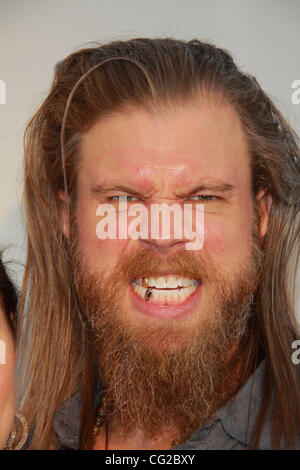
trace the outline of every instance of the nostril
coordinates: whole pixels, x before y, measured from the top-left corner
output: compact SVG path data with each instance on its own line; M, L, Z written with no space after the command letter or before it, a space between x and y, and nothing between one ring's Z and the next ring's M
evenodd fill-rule
M149 249L149 247L152 249L157 252L162 254L166 254L170 252L171 248L173 250L179 248L177 249L182 249L186 242L185 240L174 240L148 239L150 240L144 239L139 239L139 240L142 244L146 244Z

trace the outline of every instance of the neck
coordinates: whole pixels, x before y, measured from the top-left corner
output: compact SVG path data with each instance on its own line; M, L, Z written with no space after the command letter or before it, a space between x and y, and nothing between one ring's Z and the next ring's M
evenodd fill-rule
M115 417L111 417L108 423L102 425L95 439L93 447L94 450L166 450L170 449L176 445L176 431L166 430L161 431L154 436L150 437L142 429L135 429L126 434L122 432L119 419Z

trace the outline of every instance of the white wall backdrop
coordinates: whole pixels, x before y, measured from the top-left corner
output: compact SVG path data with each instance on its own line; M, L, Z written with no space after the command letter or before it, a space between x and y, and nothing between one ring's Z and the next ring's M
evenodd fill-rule
M300 0L187 0L183 1L169 0L0 0L0 79L6 84L6 104L0 104L0 245L11 245L4 258L24 262L26 252L21 203L22 187L22 141L25 125L49 90L55 63L88 42L97 40L102 42L139 36L150 37L166 36L188 39L196 38L210 41L231 51L239 65L256 77L296 130L300 133L300 104L292 104L292 82L300 79ZM20 284L22 276L22 265L15 265L14 279ZM297 308L300 316L300 290L298 286L297 299ZM300 271L297 279L300 286Z

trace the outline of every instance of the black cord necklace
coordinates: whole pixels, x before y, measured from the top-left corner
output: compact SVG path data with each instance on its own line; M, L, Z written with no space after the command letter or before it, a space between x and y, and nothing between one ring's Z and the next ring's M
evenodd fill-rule
M106 410L106 405L105 400L103 400L102 405L97 409L96 413L95 426L94 424L93 434L95 438L99 433L101 428L105 423L105 449L103 450L108 450L109 425L109 422L108 417L105 410ZM170 449L171 449L179 445L180 441L180 440L175 439L174 441L173 439Z

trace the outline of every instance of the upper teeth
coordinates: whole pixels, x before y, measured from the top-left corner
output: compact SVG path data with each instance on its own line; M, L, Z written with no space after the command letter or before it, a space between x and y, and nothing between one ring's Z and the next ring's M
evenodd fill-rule
M178 277L174 276L164 276L166 277L148 278L141 278L134 280L134 284L142 285L145 287L152 287L160 289L170 288L187 287L198 285L198 281L194 279Z

